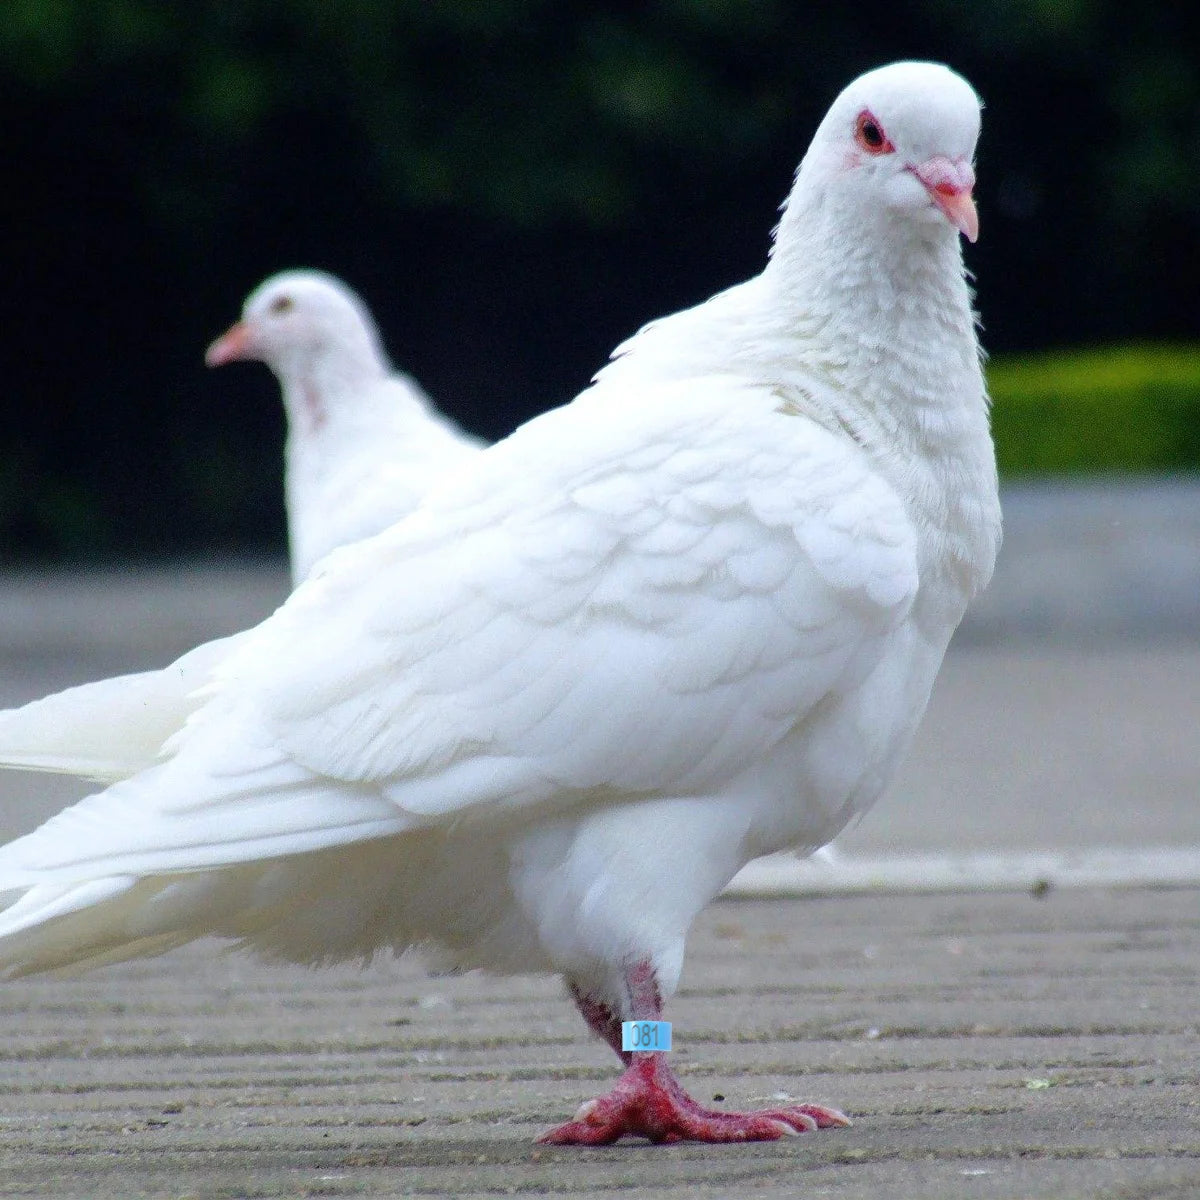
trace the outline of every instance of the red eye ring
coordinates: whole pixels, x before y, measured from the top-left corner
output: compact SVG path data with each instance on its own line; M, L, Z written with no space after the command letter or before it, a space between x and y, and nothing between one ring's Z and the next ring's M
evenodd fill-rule
M854 136L857 144L868 154L877 155L894 152L894 147L880 124L869 110L863 110L856 119Z

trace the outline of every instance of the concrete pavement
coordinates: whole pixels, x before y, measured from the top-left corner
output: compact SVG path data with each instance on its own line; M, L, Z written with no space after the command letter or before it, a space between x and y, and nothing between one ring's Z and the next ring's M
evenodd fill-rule
M676 1002L674 1063L694 1095L719 1107L764 1105L781 1094L843 1106L855 1125L761 1145L537 1149L532 1139L611 1083L616 1061L592 1040L554 982L545 979L430 978L407 962L319 972L265 967L204 945L71 981L22 980L0 986L0 1195L94 1198L610 1195L637 1198L835 1197L839 1200L1181 1200L1200 1195L1200 892L1135 890L800 900L717 902L699 920Z

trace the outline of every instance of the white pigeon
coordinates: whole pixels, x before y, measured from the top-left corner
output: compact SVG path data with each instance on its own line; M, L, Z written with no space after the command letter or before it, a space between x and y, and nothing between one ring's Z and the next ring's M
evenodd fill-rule
M278 377L288 418L285 485L293 583L300 582L331 549L376 533L408 515L439 476L470 460L483 445L438 412L414 380L389 368L374 321L360 299L340 279L316 270L291 270L269 277L246 299L242 319L209 347L205 361L214 366L237 360L262 359ZM197 705L192 694L218 659L236 645L237 636L201 646L165 671L144 672L77 686L18 710L0 713L0 763L11 767L67 773L107 782L122 778L149 762Z
M209 347L205 359L211 367L241 360L262 360L278 378L288 422L285 456L285 487L293 584L307 577L315 564L334 548L379 532L410 513L437 478L469 460L484 445L439 413L412 377L391 370L374 322L361 299L337 278L316 270L291 270L267 278L246 300L241 319Z
M976 235L972 164L981 113L971 86L942 65L900 62L858 78L833 103L801 165L764 273L695 308L648 325L573 403L533 420L434 488L411 519L337 553L209 672L190 720L145 767L0 850L0 887L24 892L0 917L0 971L13 975L121 961L214 933L270 956L313 964L426 945L449 967L561 972L585 1020L626 1063L614 1088L543 1138L555 1143L607 1143L629 1134L657 1141L750 1141L846 1122L835 1109L792 1103L749 1114L704 1109L683 1091L661 1052L622 1050L622 1022L659 1020L679 977L689 925L743 864L770 851L822 844L878 797L913 736L953 629L992 571L1000 532L997 484L975 325L957 234Z

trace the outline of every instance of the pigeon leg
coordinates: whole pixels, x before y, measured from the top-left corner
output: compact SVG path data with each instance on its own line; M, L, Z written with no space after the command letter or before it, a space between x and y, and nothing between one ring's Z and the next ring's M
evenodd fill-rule
M622 1050L621 1022L614 1015L609 1007L584 993L573 981L568 985L571 996L591 1030L604 1040L627 1065L631 1054Z
M705 1108L690 1097L672 1073L663 1052L621 1052L620 1020L608 1008L571 985L571 993L590 1027L619 1053L627 1067L611 1091L583 1105L574 1119L547 1132L538 1140L545 1144L610 1145L623 1136L641 1136L659 1144L687 1140L702 1142L736 1142L769 1140L822 1128L849 1125L848 1119L837 1110L815 1105L786 1105L748 1112L730 1112ZM649 963L636 963L626 975L633 1020L659 1020L662 1012L661 997Z

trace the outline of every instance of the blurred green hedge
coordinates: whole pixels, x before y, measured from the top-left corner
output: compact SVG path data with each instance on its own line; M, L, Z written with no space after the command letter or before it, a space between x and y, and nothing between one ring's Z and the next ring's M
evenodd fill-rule
M998 357L986 366L993 404L992 420L1002 476L1131 472L1175 472L1200 469L1200 345L1132 345L1097 349Z

